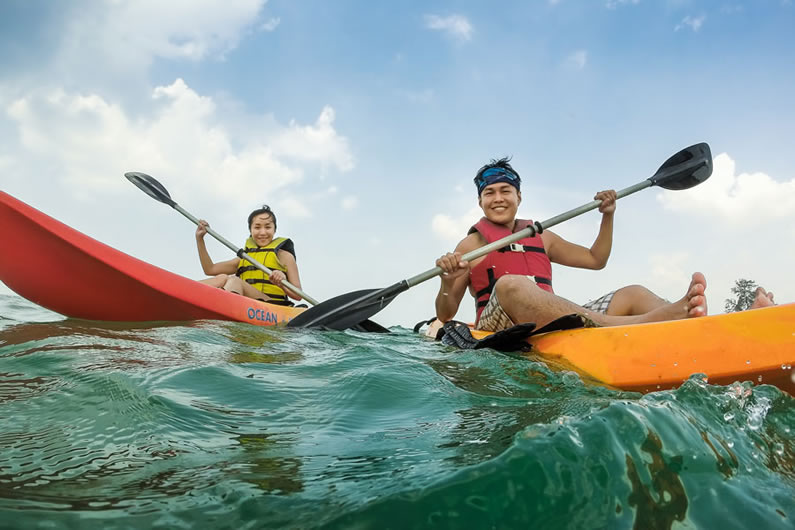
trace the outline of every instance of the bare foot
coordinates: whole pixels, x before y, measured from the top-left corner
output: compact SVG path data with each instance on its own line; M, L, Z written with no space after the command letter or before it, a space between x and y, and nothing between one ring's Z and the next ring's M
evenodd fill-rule
M755 292L755 298L749 309L754 309L766 307L776 305L774 301L774 296L772 292L768 292L762 287L758 287Z
M704 275L699 272L695 272L692 276L690 284L686 293L681 299L673 303L664 305L645 314L640 316L642 322L649 322L673 320L706 316L707 314L707 304L705 295L706 285L706 280Z
M688 318L698 317L707 315L707 303L705 294L706 286L706 280L704 275L699 272L695 272L692 276L691 282L687 293L683 299L686 303Z

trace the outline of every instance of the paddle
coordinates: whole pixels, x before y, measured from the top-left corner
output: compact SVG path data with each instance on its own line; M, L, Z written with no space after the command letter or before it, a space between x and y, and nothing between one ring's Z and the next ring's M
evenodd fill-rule
M197 225L200 221L174 201L166 189L159 181L147 174L139 172L126 172L125 177L146 194L162 203L170 206ZM217 240L233 251L239 257L248 261L254 266L268 275L272 274L272 270L250 256L241 248L237 247L223 237L208 226L206 231ZM299 295L313 306L317 306L319 302L286 280L281 283L293 292ZM388 332L388 330L377 323L361 319L360 331L377 332Z
M341 330L353 325L377 313L387 305L399 294L427 280L437 276L443 272L441 268L436 267L425 272L382 289L363 290L341 295L326 301L306 311L288 323L288 327L322 327L330 329ZM652 186L657 186L671 190L681 190L693 187L707 179L712 174L712 159L709 144L699 143L678 152L665 161L655 174L639 183L617 192L618 199ZM535 224L504 238L479 248L462 256L462 261L471 261L521 239L533 236L550 227L599 207L601 201L595 200L540 223Z

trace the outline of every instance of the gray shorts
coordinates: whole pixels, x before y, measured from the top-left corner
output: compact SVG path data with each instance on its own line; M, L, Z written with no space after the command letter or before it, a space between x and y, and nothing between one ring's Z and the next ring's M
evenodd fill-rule
M487 304L484 308L480 318L475 329L495 332L510 328L515 324L500 305L495 291L491 295ZM613 296L616 291L611 291L601 297L586 303L582 307L592 312L605 313Z

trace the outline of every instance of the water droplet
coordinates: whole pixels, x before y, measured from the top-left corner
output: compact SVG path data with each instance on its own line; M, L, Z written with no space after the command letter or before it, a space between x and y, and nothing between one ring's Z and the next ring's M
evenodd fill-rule
M678 365L678 362L674 362L673 365L675 367L679 366Z
M774 452L780 456L783 456L784 452L784 448L783 444L779 442L774 445Z
M751 361L749 360L747 360L746 363L748 365L750 365Z
M763 379L762 375L759 375L758 378L758 382L761 383Z
M734 413L730 412L726 412L724 415L724 420L728 422L732 421L733 420L735 416Z
M733 448L734 447L734 443L733 441L729 441L728 440L727 445L729 448Z

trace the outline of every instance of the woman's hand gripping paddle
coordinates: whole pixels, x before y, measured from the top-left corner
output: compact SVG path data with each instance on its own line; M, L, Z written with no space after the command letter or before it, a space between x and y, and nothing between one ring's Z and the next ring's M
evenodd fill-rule
M197 225L200 220L185 210L171 198L169 193L161 183L149 175L139 172L127 172L124 176L145 193L160 202L170 206ZM261 263L251 257L241 248L237 247L223 237L208 226L206 231L217 240L234 252L239 257L248 261L269 276L273 272ZM376 332L388 332L388 330L376 323L362 319L353 324L362 324L357 328L361 331ZM285 280L282 284L314 306L320 305L318 301Z
M296 317L288 323L288 327L320 327L329 329L340 330L353 326L374 315L386 306L399 294L417 285L442 273L441 268L437 267L382 289L363 290L340 295L315 306ZM650 177L617 193L618 199L652 186L657 186L670 190L682 190L691 188L706 180L711 175L713 164L710 148L707 143L699 143L682 150L672 156ZM548 228L599 207L601 201L595 200L540 223L534 225L479 248L462 256L462 261L471 261L523 238L530 237Z

